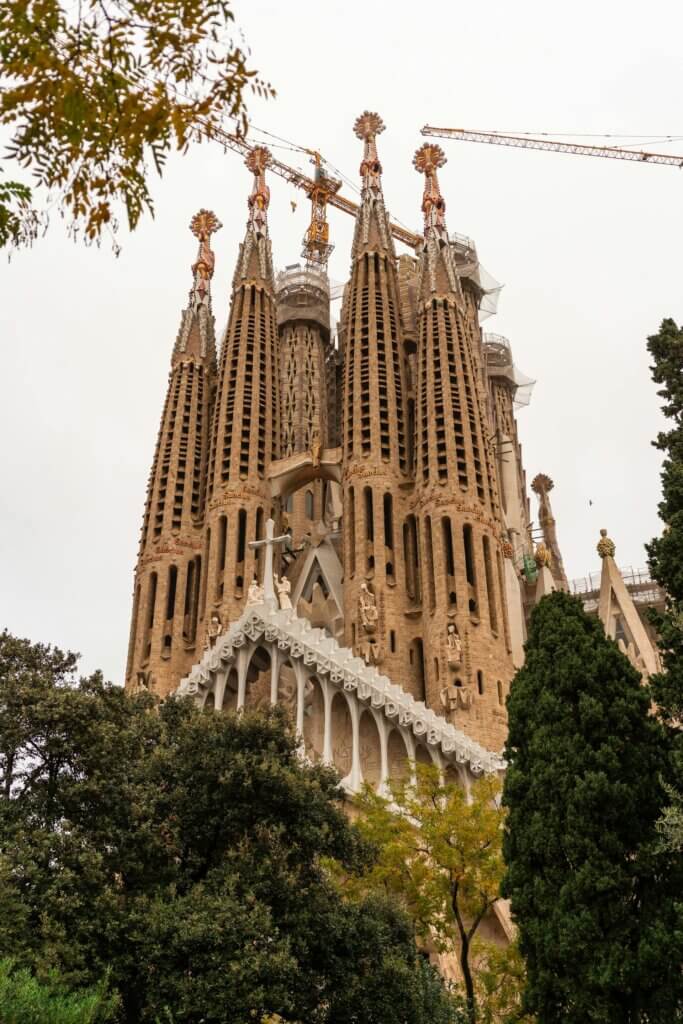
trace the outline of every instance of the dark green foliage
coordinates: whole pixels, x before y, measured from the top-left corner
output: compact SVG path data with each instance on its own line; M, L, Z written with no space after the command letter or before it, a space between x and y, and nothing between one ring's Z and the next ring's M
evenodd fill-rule
M281 715L204 715L187 702L169 701L152 714L148 697L131 698L95 677L72 686L75 657L0 635L0 781L7 795L0 808L0 955L11 954L42 978L55 966L70 986L94 985L107 971L122 1000L121 1019L129 1024L153 1024L171 1012L174 1024L246 1024L276 1012L288 1021L383 1024L449 1024L458 1018L443 986L417 955L412 931L403 915L382 899L346 904L323 865L331 857L353 874L370 864L374 852L343 813L337 776L327 768L302 765L294 738Z
M504 841L507 870L502 891L510 897L528 973L526 1004L540 1024L630 1024L634 1022L672 1022L681 1019L681 964L683 960L683 930L674 900L681 887L680 867L669 855L658 852L656 825L665 797L660 776L666 765L666 747L662 726L650 713L650 694L635 670L604 633L601 622L584 614L580 601L562 592L545 597L532 613L524 666L515 677L508 702L509 734L506 751L509 762L503 797L509 811Z
M650 570L669 596L665 614L654 614L654 621L660 638L659 647L666 671L652 681L653 693L662 717L669 722L683 718L683 333L672 319L662 321L659 333L648 338L648 349L654 360L651 370L654 382L662 387L658 392L663 401L662 410L671 423L670 430L660 432L652 444L664 454L662 470L662 498L657 509L665 527L661 536L652 540L647 547Z
M116 996L108 993L106 983L102 983L94 989L72 992L66 990L58 972L52 970L45 981L40 982L26 969L15 969L11 960L1 960L0 965L0 1021L4 1024L105 1024L113 1019L118 1003Z

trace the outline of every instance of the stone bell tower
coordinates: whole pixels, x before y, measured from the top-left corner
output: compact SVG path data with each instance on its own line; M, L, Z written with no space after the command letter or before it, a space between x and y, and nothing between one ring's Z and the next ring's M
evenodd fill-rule
M497 750L502 744L506 733L505 698L513 671L504 579L498 488L488 429L488 411L479 328L459 276L445 222L445 201L440 190L437 171L446 161L440 146L426 144L415 153L414 166L425 178L423 202L424 234L417 284L418 325L416 423L415 507L418 520L424 584L422 602L427 701L435 706L445 688L457 720L467 733Z
M271 500L267 469L279 452L279 378L275 288L266 214L271 196L264 176L271 156L266 148L256 146L245 161L254 178L248 202L248 220L234 273L229 319L221 350L216 399L213 416L208 482L208 508L204 550L208 568L204 599L213 631L241 615L247 590L262 556L249 548L248 540L264 536L265 521L271 516Z
M410 442L407 413L407 368L400 313L400 297L395 253L382 191L382 171L375 140L385 127L378 114L366 112L355 121L354 129L364 148L360 170L362 189L353 242L351 272L342 312L344 375L342 406L342 474L344 541L344 609L346 642L359 655L410 691L413 683L405 647L403 569L401 534L405 491L410 483Z
M180 329L173 351L168 386L148 487L134 587L134 597L126 676L126 687L144 686L163 697L176 687L179 678L187 673L202 652L200 595L204 587L206 566L203 557L203 530L209 448L209 427L216 368L214 319L211 308L210 283L214 269L214 255L210 247L211 235L222 226L213 213L202 209L191 221L191 230L199 240L199 254L192 268L193 283L187 308L182 313Z

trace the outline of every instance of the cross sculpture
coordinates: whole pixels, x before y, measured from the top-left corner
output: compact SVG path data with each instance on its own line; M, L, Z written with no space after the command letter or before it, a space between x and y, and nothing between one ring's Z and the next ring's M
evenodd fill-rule
M248 547L254 550L265 546L265 563L263 584L264 588L264 603L273 610L279 606L274 587L273 556L275 545L283 543L290 544L290 534L284 534L279 537L274 537L274 520L270 517L266 522L266 533L264 539L249 542Z

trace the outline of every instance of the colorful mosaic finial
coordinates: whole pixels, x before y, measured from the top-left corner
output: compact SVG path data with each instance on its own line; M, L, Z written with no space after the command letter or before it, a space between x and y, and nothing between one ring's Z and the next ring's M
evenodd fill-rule
M265 235L267 231L266 214L270 200L270 192L265 179L265 171L271 160L270 150L263 146L256 146L248 154L245 161L247 167L254 176L254 181L251 194L248 199L248 204L250 212L250 221L257 235Z
M363 157L360 167L360 175L363 180L363 189L381 190L381 182L382 166L379 160L376 145L376 136L385 130L385 126L381 118L377 113L366 111L357 118L354 124L354 132L358 138L364 141L364 150Z
M441 194L438 179L437 172L446 162L446 157L441 147L435 144L427 143L417 150L413 159L413 164L417 171L425 175L425 188L423 197L422 208L424 219L425 233L431 227L436 228L440 234L446 234L445 215L446 204Z
M614 543L607 535L607 529L600 529L600 539L597 545L597 551L600 557L603 559L607 557L614 557L616 548Z
M209 283L214 273L215 261L215 256L210 246L210 237L223 226L213 212L202 208L193 217L190 224L190 229L199 241L199 250L197 258L192 267L194 278L194 291L199 301L203 301L209 290Z

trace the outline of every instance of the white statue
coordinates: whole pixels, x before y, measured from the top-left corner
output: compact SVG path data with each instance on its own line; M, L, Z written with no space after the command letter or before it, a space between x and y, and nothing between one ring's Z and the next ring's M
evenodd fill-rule
M275 586L277 593L280 610L292 610L292 605L290 597L291 587L291 583L289 579L283 576L279 578L275 575Z
M247 595L246 606L248 607L254 605L262 604L264 596L263 589L254 578L249 585Z
M222 626L220 615L217 611L213 611L211 614L209 623L207 627L207 632L205 646L206 650L213 648L221 632Z
M378 618L378 613L375 596L369 589L367 583L362 582L360 587L359 602L359 610L361 622L367 633L372 633L375 631Z
M454 623L448 623L447 628L447 636L446 640L447 654L447 661L449 665L457 666L461 664L462 656L462 644Z

